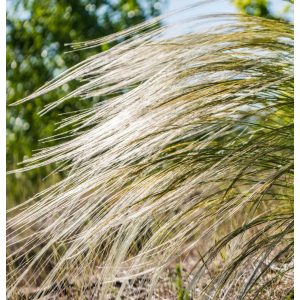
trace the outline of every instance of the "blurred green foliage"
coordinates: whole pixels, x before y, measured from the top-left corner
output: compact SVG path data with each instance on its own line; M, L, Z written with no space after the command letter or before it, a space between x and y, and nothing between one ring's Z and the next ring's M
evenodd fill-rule
M136 0L116 0L112 1L104 0L16 0L7 2L7 56L6 60L7 76L7 103L10 104L33 92L46 82L66 69L93 54L99 52L99 48L67 54L63 53L70 49L64 45L68 43L89 40L113 33L143 21L148 18L159 14L161 4L159 0L142 1ZM32 151L45 146L39 140L56 134L56 123L61 120L60 114L89 107L93 102L74 99L42 117L37 114L46 104L65 95L73 86L65 84L62 89L52 92L47 95L24 104L7 108L7 170L17 169L17 163L22 162L24 158L30 157L33 153ZM59 178L59 174L45 179L45 177L53 167L49 167L9 176L7 180L7 204L8 208L20 203L55 181Z
M267 17L270 17L271 15L268 3L268 0L234 0L234 3L241 11L251 15Z
M292 7L293 0L285 0L279 1L284 4L284 9L277 15L274 14L271 9L271 2L268 0L232 0L234 4L240 11L240 12L252 15L274 19L275 18L284 19L285 15L291 10L293 6Z

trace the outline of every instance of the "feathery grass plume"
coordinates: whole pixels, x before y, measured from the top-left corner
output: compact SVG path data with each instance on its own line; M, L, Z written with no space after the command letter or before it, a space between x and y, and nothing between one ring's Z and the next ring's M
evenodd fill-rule
M155 294L162 273L191 250L196 249L202 254L191 269L187 285L190 296L200 289L200 299L243 299L251 292L260 297L275 281L279 282L291 276L293 261L293 25L285 22L232 14L199 15L174 25L156 26L160 18L107 38L75 45L76 50L99 46L102 42L119 41L117 45L88 59L68 70L20 102L26 101L60 87L71 80L81 81L81 85L67 96L48 105L41 113L45 113L66 101L83 101L96 97L101 100L97 105L63 119L59 127L72 126L64 135L54 138L66 140L52 147L44 148L24 162L23 171L49 164L57 164L57 171L64 170L68 175L55 185L37 195L24 204L9 211L7 225L7 275L8 297L14 299L27 288L39 288L31 296L34 300L47 295L58 295L62 290L81 300L87 294L92 299L105 299L114 292L118 300L130 283L137 278L147 284L147 298ZM269 271L274 275L271 279L265 276Z

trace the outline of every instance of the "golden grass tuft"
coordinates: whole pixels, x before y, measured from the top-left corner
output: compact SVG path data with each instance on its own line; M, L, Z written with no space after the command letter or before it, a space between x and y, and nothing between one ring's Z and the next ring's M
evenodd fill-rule
M118 41L117 45L92 57L68 70L20 102L24 102L57 88L74 79L82 84L67 96L46 106L42 114L67 101L87 101L92 98L100 100L92 108L62 119L61 128L72 125L73 129L63 136L67 139L53 147L43 149L25 162L23 171L49 164L57 164L57 171L63 170L68 174L64 179L8 213L7 255L8 269L7 275L8 297L15 298L21 289L37 287L34 299L59 293L59 287L67 281L73 289L84 294L86 286L93 282L93 299L103 299L113 291L117 281L121 287L115 292L120 297L131 280L147 280L147 298L155 293L161 274L186 254L196 249L200 255L189 272L186 287L192 295L199 282L205 277L207 282L200 292L202 299L225 299L234 284L239 281L236 299L242 299L255 288L266 273L273 269L280 278L288 277L293 261L293 26L289 23L233 14L219 15L200 15L176 25L159 26L160 18L101 40L75 45L76 49L94 47L109 41ZM183 33L174 34L179 27Z

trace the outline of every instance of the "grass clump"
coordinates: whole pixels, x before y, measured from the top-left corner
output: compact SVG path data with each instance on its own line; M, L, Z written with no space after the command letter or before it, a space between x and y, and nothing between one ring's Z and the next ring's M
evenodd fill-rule
M180 300L189 300L191 299L189 294L188 289L187 291L185 287L184 289L184 282L182 276L181 268L179 264L176 267L176 281L177 295L177 299Z
M81 81L81 86L65 97L46 106L42 114L71 99L78 98L85 101L95 97L103 100L90 109L82 111L63 119L59 127L74 126L65 135L66 140L52 147L45 148L24 162L23 171L55 163L58 171L63 170L69 174L60 182L42 192L21 206L9 211L7 227L8 297L13 298L19 290L28 287L37 287L36 299L43 296L50 289L53 295L59 293L55 287L66 281L76 290L83 291L92 284L93 297L103 299L113 289L116 282L120 285L117 293L120 297L131 280L137 278L142 282L147 282L146 297L150 298L155 292L160 276L168 266L193 249L201 248L201 259L195 260L187 284L183 284L177 267L178 298L186 299L204 277L208 269L210 275L200 293L215 299L228 296L234 283L237 288L234 298L243 299L256 288L269 270L287 270L293 261L293 25L285 22L232 14L222 15L202 15L177 25L182 29L194 29L169 37L170 26L154 27L156 20L138 26L120 34L74 46L84 49L122 38L122 42L109 50L93 56L65 72L22 101L26 101L60 87L73 80Z

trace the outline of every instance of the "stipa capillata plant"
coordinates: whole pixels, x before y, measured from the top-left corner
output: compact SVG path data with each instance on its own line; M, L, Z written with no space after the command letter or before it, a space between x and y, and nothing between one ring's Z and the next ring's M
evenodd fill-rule
M201 258L194 263L185 290L192 294L209 269L210 276L200 291L201 299L243 299L252 291L257 297L275 281L289 276L293 261L293 25L287 22L232 14L200 15L176 25L158 26L159 18L106 38L72 46L78 51L116 41L116 45L107 51L95 55L66 71L20 102L28 101L74 80L82 84L65 97L45 106L42 114L67 101L98 99L98 103L91 108L64 118L58 128L69 128L65 134L56 136L57 145L43 149L24 162L25 167L15 172L30 170L47 164L54 164L67 175L60 182L40 193L25 203L8 212L7 232L7 275L8 297L17 298L23 287L39 287L32 298L58 294L62 288L73 294L73 298L82 298L89 291L91 299L106 299L114 289L116 281L121 286L115 293L120 298L130 281L138 278L147 283L146 296L150 298L154 295L160 276L167 267L194 248L201 249ZM260 281L269 270L275 271L275 277L267 281ZM238 282L234 296L229 296L232 288ZM176 28L185 29L176 34Z

